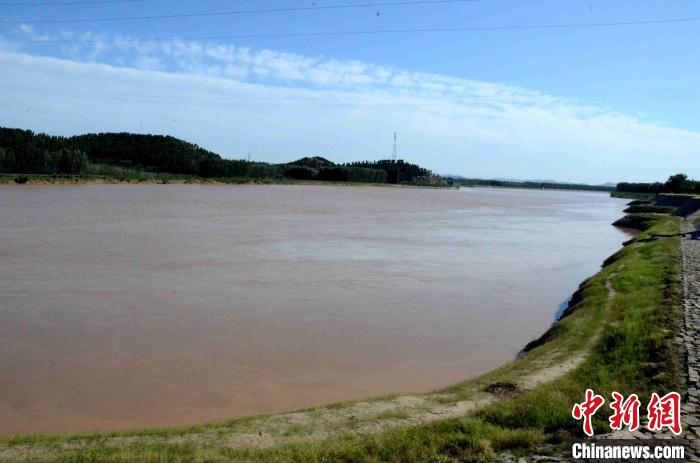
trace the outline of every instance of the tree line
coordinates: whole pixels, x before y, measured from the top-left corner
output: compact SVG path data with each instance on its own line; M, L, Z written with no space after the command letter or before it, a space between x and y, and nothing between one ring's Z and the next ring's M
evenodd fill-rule
M377 161L362 161L345 164L346 167L360 168L380 170L386 172L386 183L397 184L408 184L438 186L447 186L447 182L440 176L433 172L418 165L407 162L403 160L381 160Z
M0 129L0 173L29 173L52 174L81 174L85 169L88 163L88 157L84 152L76 149L64 143L64 139L43 134L33 134L32 132L14 129Z
M342 181L372 183L406 184L432 186L448 186L443 178L432 172L415 164L409 163L403 160L360 161L338 165L322 157L316 157L305 157L284 166L284 172L286 176L297 179L311 180Z
M373 169L343 165L338 165L320 156L314 157L305 157L291 163L284 165L284 173L286 177L302 180L313 180L366 183L387 183L387 176L385 171L378 169Z
M18 129L0 128L0 172L5 173L82 175L98 169L91 169L91 164L115 166L130 172L138 171L207 177L236 177L255 178L282 176L281 170L265 163L256 163L243 160L229 160L196 145L169 136L116 133L89 134L70 137L59 137Z
M680 173L675 175L670 176L666 182L637 183L623 182L618 183L616 190L620 192L647 193L651 193L655 194L662 193L675 193L700 194L700 181L691 180L684 174Z
M129 133L104 133L62 137L13 128L0 128L0 173L66 175L138 175L138 173L183 175L210 178L270 179L283 178L346 182L434 184L445 183L442 179L428 170L404 161L368 161L339 165L320 157L308 157L286 164L274 164L237 159L224 159L219 155L196 145L170 136L133 134Z

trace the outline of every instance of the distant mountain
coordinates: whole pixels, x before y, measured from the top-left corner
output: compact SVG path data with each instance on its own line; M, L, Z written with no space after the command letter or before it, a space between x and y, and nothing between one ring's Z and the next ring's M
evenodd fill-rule
M470 180L484 182L499 182L517 184L535 184L558 185L578 185L592 187L615 188L617 184L612 182L608 182L600 184L574 183L548 179L523 179L502 177L479 179L466 177L458 174L445 174L442 176L446 179L461 180Z
M596 191L615 191L615 186L594 185L549 181L526 181L512 180L490 179L458 178L447 178L451 184L458 184L464 186L482 186L495 187L518 188L543 189L560 189L573 190Z

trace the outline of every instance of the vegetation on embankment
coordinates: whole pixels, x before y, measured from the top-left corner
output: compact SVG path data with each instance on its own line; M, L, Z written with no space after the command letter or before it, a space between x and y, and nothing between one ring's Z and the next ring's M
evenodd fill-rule
M337 182L407 184L411 185L444 187L448 184L439 176L420 166L400 160L363 161L350 164L336 164L322 157L305 157L291 163L275 164L239 159L224 159L219 155L191 143L168 136L125 133L111 133L89 134L70 137L52 136L19 129L0 128L0 174L16 174L16 183L33 183L37 176L52 176L59 183L65 183L62 178L70 178L73 182L90 181L97 179L127 181L171 181L179 183L201 179L214 179L219 182L232 183L282 182L292 180L309 180Z
M655 195L654 193L625 192L621 191L614 191L609 195L614 198L628 199L651 202L651 201Z
M428 411L434 421L418 425L406 417L414 408L383 410L380 405L392 402L390 398L364 403L365 408L377 407L377 414L362 417L356 412L359 404L345 403L293 414L235 420L198 427L70 437L42 436L0 438L0 459L31 461L109 462L204 461L241 462L456 462L489 461L507 452L515 455L551 451L567 437L581 436L581 425L570 417L573 404L582 401L587 387L608 398L613 390L627 394L636 392L644 403L653 390L662 394L679 387L680 366L673 335L681 319L679 274L680 270L678 237L650 239L652 235L674 234L679 230L677 218L655 214L637 222L647 228L618 252L600 272L587 280L566 316L546 333L546 341L516 360L486 375L429 394L414 396L409 401L430 401L459 410L459 404L476 404L475 398L490 394L493 400L481 403L472 413L453 418L435 420L435 411ZM595 417L596 432L608 431L606 406ZM256 445L263 433L270 438L271 446ZM252 445L236 445L238 435L248 438ZM334 429L327 428L326 416L335 416Z
M700 182L690 181L683 173L670 177L668 181L663 184L659 183L653 184L642 184L641 189L655 189L672 192L646 193L625 193L613 192L612 196L620 197L637 198L629 202L628 207L624 212L630 214L672 214L683 217L691 215L700 209L700 196L687 191L700 191ZM641 220L641 226L644 227L644 217L638 217L628 216L615 223L620 226L626 226L624 222L629 222L633 228L640 228L633 223ZM636 184L627 184L627 188L641 188ZM653 188L648 185L655 185Z
M648 199L636 199L631 201L626 204L629 206L649 205L653 205L654 202L652 198Z
M565 319L550 330L549 339L570 335L571 324L567 324L567 318L580 317L595 319L599 332L592 334L596 339L588 360L570 376L546 385L507 404L498 404L479 414L491 423L511 428L536 426L546 432L561 430L577 431L579 424L570 419L571 405L580 399L584 390L590 388L607 397L614 390L628 394L634 392L647 399L652 391L669 391L679 386L681 371L680 358L671 334L677 330L682 316L680 306L680 260L677 237L649 239L652 235L669 235L679 232L677 219L667 216L645 217L646 229L614 256L604 269L593 277L583 286L581 298ZM606 415L597 416L600 431L606 431ZM591 332L578 332L579 336L590 336Z
M659 206L651 204L634 204L636 205L631 205L622 212L627 214L648 213L657 213L668 214L673 212L677 208L673 206Z
M613 223L614 226L633 229L641 231L645 231L658 222L659 218L656 214L648 214L636 213L634 214L629 214L619 219Z

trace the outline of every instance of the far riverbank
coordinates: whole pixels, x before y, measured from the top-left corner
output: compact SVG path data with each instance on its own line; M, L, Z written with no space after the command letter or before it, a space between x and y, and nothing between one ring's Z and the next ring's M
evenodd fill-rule
M453 189L455 188L448 186L416 185L410 184L369 183L342 181L301 180L286 178L275 179L269 178L256 179L250 178L212 178L181 176L175 176L168 174L156 174L146 177L126 177L122 178L97 176L69 176L0 174L0 185L139 185L303 185L336 186L367 187L408 188Z

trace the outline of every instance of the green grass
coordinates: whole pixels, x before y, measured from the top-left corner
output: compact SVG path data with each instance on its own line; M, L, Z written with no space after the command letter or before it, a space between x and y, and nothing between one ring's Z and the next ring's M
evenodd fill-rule
M648 204L635 204L630 206L623 211L628 214L635 213L672 213L677 207L671 206L660 206Z
M659 222L659 216L654 214L629 214L614 222L613 226L636 229L636 230L643 231L647 230Z
M573 402L581 400L583 391L591 387L598 393L607 397L614 390L624 393L636 392L644 401L654 390L662 393L678 388L680 375L679 355L676 350L671 333L675 331L681 318L680 301L678 238L671 238L645 242L638 241L653 233L674 233L677 229L672 218L657 218L657 224L622 251L617 260L591 280L586 289L588 293L576 312L595 311L605 297L604 276L609 275L612 286L617 293L610 301L610 310L599 320L605 327L588 360L571 375L538 388L507 403L500 403L480 412L478 416L489 423L510 428L537 428L546 433L565 430L576 436L579 425L569 417ZM606 424L607 415L603 413L598 415L598 424ZM598 426L599 431L604 431L605 426Z
M647 205L652 205L654 201L652 200L654 199L636 199L627 203L628 206Z
M39 442L46 448L44 455L28 461L77 462L206 462L382 462L403 463L474 462L491 461L494 455L506 452L518 456L560 444L565 438L581 436L580 424L570 417L572 404L582 401L585 389L591 388L609 400L610 392L637 393L644 402L653 390L662 394L679 387L680 367L673 336L681 320L679 242L677 237L648 240L652 234L672 234L678 231L678 219L669 216L653 215L635 219L643 232L609 260L609 264L582 286L577 302L568 315L546 332L545 342L518 359L490 373L436 392L455 395L457 399L475 389L481 390L496 382L507 383L535 369L537 365L585 351L589 354L578 368L565 376L509 399L498 401L467 417L441 420L424 425L403 427L362 435L349 432L321 440L296 442L269 448L231 449L226 447L225 433L234 428L245 428L250 418L200 427L110 434L126 438L120 445L103 445L108 435L70 437L40 436L17 438L0 438L0 450ZM183 436L201 429L220 430L221 439L217 441L155 443L148 436ZM605 406L596 417L595 426L598 432L607 431ZM71 450L69 446L76 441L92 443L89 448ZM389 412L390 418L401 418L401 412Z
M611 192L611 197L617 198L630 199L635 199L648 200L652 199L655 195L654 193L647 193L625 192L620 192L614 191L616 192Z

